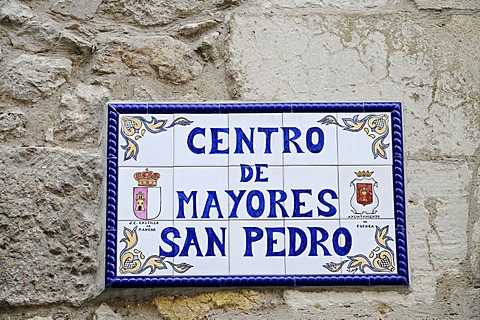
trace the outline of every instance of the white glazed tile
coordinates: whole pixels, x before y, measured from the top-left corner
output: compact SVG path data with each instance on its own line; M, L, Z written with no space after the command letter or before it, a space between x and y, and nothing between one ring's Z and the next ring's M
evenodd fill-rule
M340 212L341 219L377 219L394 218L393 187L392 169L388 166L339 166ZM360 173L365 171L373 172L370 177L358 177L356 173ZM356 191L361 191L365 193L363 197Z
M319 113L283 113L283 130L288 130L285 128L295 128L288 131L290 139L294 137L294 130L298 128L300 135L298 138L287 143L289 152L283 152L283 159L284 165L336 165L338 160L337 157L337 131L335 125L323 125L317 122L326 115Z
M287 250L286 261L286 273L290 275L329 275L334 274L324 267L325 264L333 262L340 263L340 258L334 249L333 242L333 236L335 232L339 227L339 220L294 220L286 220L286 246Z
M130 114L128 115L120 115L118 139L118 162L119 166L143 166L147 167L158 166L164 166L169 167L173 166L173 142L174 128L167 128L173 120L173 114L156 114L152 115L146 114ZM135 157L125 160L129 153L121 147L132 145L131 150L137 150L136 159ZM121 135L122 130L130 140L130 144L127 144L126 139ZM124 128L133 128L131 132Z
M341 221L340 226L348 230L351 235L351 247L349 252L342 257L342 261L345 261L342 267L342 274L346 275L378 274L396 274L396 239L394 221L393 219L384 219L370 220L349 221ZM382 260L383 269L372 270L369 266L375 267ZM377 231L379 242L387 245L387 247L381 246L376 242ZM360 269L355 270L355 265L359 265L366 266ZM355 262L362 260L367 262L359 264Z
M271 229L271 241L269 246L267 239L268 237L266 228L277 228L284 232L284 221L260 220L231 220L230 221L230 275L285 275L285 255L275 256L267 256L267 251L270 246L271 254L284 254L285 246L285 238L284 233L278 232L274 229ZM261 237L258 240L254 241L257 237ZM250 254L248 249L252 249Z
M229 274L229 234L228 221L177 221L174 222L175 227L179 232L180 237L175 239L175 243L179 249L178 255L174 259L174 263L178 265L185 263L193 266L183 273L175 272L173 276L199 276L216 275L220 276Z
M174 170L174 218L176 221L189 220L205 220L228 219L229 207L228 194L224 191L228 189L228 167L176 167ZM194 199L196 202L196 218L195 216ZM182 212L180 203L185 204ZM189 197L192 197L187 203L186 199Z
M284 189L287 195L287 199L284 204L289 216L293 218L313 219L339 219L339 196L337 176L337 166L284 166ZM298 196L298 202L294 201L294 191Z
M338 135L338 150L339 164L344 165L392 165L391 121L389 113L337 113L337 121L343 127L337 127ZM388 126L388 134L385 138L383 144L389 146L384 148L386 155L386 159L379 156L375 158L372 146L381 135L371 129L380 128L375 124ZM360 131L346 130L345 121L349 123L354 123L360 127L364 124ZM374 116L371 122L367 121L369 116ZM354 121L355 116L359 117Z
M282 114L269 113L271 114L229 114L229 143L230 147L229 164L232 165L246 164L251 165L257 164L282 165L283 134L281 127L282 127ZM237 144L237 138L241 136L236 134L237 130L243 132L248 139L250 139L252 127L253 129L253 154L241 139ZM279 131L269 133L259 132L259 128L266 128ZM267 145L267 138L270 134L270 143Z
M236 166L231 166L229 169L229 190L231 190L236 198L235 201L229 195L230 210L235 212L230 212L229 217L241 219L284 219L281 210L278 206L273 206L274 210L271 212L270 194L276 195L281 192L276 190L283 190L283 168L279 166L246 167ZM247 181L251 174L251 180Z
M162 167L120 167L118 171L118 187L119 185L117 204L118 220L173 220L173 169ZM134 178L136 173L143 174L147 168L149 172L160 174L160 178L158 178L156 186L144 187L139 186L139 181ZM138 192L142 192L142 199L137 199ZM137 207L143 205L144 208Z
M159 247L162 243L159 234L163 228L163 222L159 221L148 221L149 224L144 224L145 221L118 221L117 242L117 268L116 272L118 276L124 276L128 277L135 276L173 276L173 270L166 262L163 269L156 268L152 274L149 273L153 270L152 269L143 267L149 258L160 259L159 252ZM122 263L121 255L122 251L126 246L126 228L131 233L136 235L138 241L136 245L126 252L132 253L133 261L130 259L125 259L126 264L125 265L126 268L132 268L137 262L141 267L135 270L144 270L139 273L128 272L122 273L120 270ZM166 258L164 262L174 260L171 258Z
M174 129L175 134L174 157L175 166L228 166L228 142L229 136L227 132L228 128L228 115L224 114L175 114L175 119L182 117L194 122L186 126L177 125ZM192 139L189 148L189 135ZM218 143L212 143L215 139Z

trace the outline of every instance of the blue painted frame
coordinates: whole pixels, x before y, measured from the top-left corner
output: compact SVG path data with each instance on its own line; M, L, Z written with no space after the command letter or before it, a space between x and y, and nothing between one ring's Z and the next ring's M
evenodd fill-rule
M287 102L277 103L230 103L108 103L107 154L106 246L105 287L223 287L246 286L360 286L383 285L409 285L405 204L403 135L402 126L402 108L400 102L363 102L341 103ZM294 113L307 112L387 112L391 113L392 130L393 173L397 263L397 275L358 275L286 276L223 276L159 277L116 277L116 236L117 222L118 132L119 114L159 114L188 113L211 114L238 113L285 113L288 112Z

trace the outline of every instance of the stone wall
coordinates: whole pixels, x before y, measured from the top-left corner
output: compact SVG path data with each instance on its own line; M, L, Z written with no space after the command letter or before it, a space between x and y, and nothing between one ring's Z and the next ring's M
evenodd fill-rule
M266 319L354 319L358 318L395 319L472 319L480 317L480 1L474 0L42 0L0 0L0 134L2 153L0 167L0 319L119 319L123 318L168 319L249 319L257 316ZM404 106L409 254L411 281L410 287L336 288L154 289L103 290L105 123L108 100L163 101L247 100L254 101L402 101Z

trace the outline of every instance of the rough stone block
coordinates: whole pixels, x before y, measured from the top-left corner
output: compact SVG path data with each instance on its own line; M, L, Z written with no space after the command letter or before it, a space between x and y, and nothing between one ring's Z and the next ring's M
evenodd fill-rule
M98 73L109 74L142 75L157 74L159 78L175 84L185 83L196 78L202 72L202 65L197 59L197 54L185 43L168 36L147 37L149 38L140 37L130 40L117 39L108 43L100 52L97 58L94 68Z
M65 83L70 75L72 68L72 61L65 58L52 58L23 54L14 60L9 62L0 77L0 92L6 94L15 99L34 102L49 95L64 83Z
M97 309L93 317L93 320L119 320L123 319L123 317L113 311L106 303L102 303Z
M12 109L6 111L0 115L0 138L4 141L13 139L17 138L25 133L25 127L27 121L24 112L18 109Z
M100 0L86 0L82 1L76 0L61 0L54 4L51 10L56 13L63 15L68 16L81 20L88 19L93 17L98 7L102 1Z
M112 12L121 14L123 16L130 16L137 24L144 26L165 25L179 18L194 14L198 12L202 9L204 4L203 1L189 0L172 1L162 0L147 1L117 0L106 0L102 5L106 11L110 13Z
M26 6L14 0L5 0L0 3L0 22L3 23L8 22L12 22L18 24L24 23L30 19L34 16L31 10Z
M4 147L0 164L0 189L2 193L0 204L0 288L0 305L36 305L62 302L72 304L78 304L98 294L103 286L99 272L100 264L97 251L102 237L99 221L104 219L103 214L98 211L100 204L98 195L102 177L100 160L97 154L84 151L71 151L54 148L10 148Z
M168 319L176 320L185 319L203 319L213 311L218 310L232 309L245 312L251 310L264 308L272 305L281 299L281 296L276 292L269 291L263 292L252 290L243 290L239 291L220 291L209 293L202 293L190 296L159 296L155 298L153 302L160 314Z
M15 19L22 22L21 25L12 28L12 25L5 24L6 26L5 30L11 43L14 48L29 52L40 53L44 53L54 51L63 55L74 56L87 53L91 53L94 49L94 44L85 39L85 33L81 34L72 30L64 29L61 23L41 15L35 15L29 11L30 15L24 14L29 19L19 20L21 18L10 17L6 12L4 20L8 21Z
M24 23L18 33L12 34L10 35L10 39L14 48L20 49L37 53L38 52L44 52L53 48L57 43L61 33L57 27L50 23L46 23L34 20Z
M73 90L63 94L60 103L60 108L54 130L56 135L59 134L59 139L69 141L80 141L86 146L99 146L99 132L102 126L102 117L104 113L104 109L110 97L110 93L107 88L100 86L88 85L81 83Z

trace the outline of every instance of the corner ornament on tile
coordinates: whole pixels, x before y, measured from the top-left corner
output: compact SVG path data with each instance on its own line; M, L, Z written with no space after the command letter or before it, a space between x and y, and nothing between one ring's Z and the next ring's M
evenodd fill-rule
M362 129L370 138L374 140L372 144L372 153L375 160L378 156L387 160L387 155L386 150L390 145L384 142L389 133L388 122L388 115L382 114L384 115L367 115L362 119L358 119L359 115L356 115L352 118L342 118L344 125L341 125L334 116L328 115L317 122L326 125L333 124L343 128L343 130L354 132L360 132Z
M166 131L166 129L172 128L177 125L187 126L194 122L182 117L176 119L168 126L166 126L168 120L158 120L154 117L149 121L143 117L139 116L130 117L124 116L120 119L122 120L121 135L125 139L126 145L120 147L125 150L124 159L126 161L132 159L136 160L139 153L139 146L136 141L140 139L145 135L147 131L151 133L156 134Z
M184 273L194 266L186 263L175 264L169 261L165 261L165 257L154 255L152 255L146 258L142 251L134 248L138 242L137 228L136 227L132 230L124 227L124 237L120 242L125 242L126 246L120 253L120 261L121 263L119 271L123 274L129 273L134 274L139 274L150 268L149 274L153 274L157 269L160 270L167 269L167 264L169 264L176 273Z
M365 268L369 268L374 272L391 272L395 269L394 264L393 251L386 242L394 240L388 235L389 227L388 225L382 228L376 225L375 240L378 246L372 249L368 257L363 254L357 254L353 256L348 256L346 260L341 261L340 263L330 262L322 266L332 272L338 272L346 262L350 262L347 266L347 271L353 273L359 271L365 274Z

